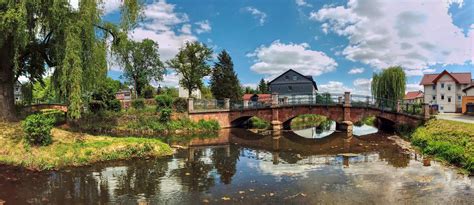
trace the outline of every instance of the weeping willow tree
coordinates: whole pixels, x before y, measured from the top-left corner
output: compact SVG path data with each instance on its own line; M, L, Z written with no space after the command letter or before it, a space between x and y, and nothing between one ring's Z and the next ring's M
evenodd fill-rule
M121 7L121 20L118 25L103 21L102 0L80 0L78 6L71 6L70 0L0 0L0 54L0 120L15 120L13 86L20 76L26 76L32 83L40 81L48 69L53 70L52 82L57 92L67 104L69 109L68 116L72 119L80 118L84 100L84 95L106 76L107 68L106 58L107 44L107 39L112 39L112 50L116 50L127 37L126 33L135 26L140 13L141 5L141 0L123 0Z
M371 88L373 96L378 99L377 101L380 103L383 98L385 105L392 104L398 100L402 100L405 94L406 78L405 74L403 70L400 66L393 66L395 67L390 67L384 70L380 74L374 73L373 75Z

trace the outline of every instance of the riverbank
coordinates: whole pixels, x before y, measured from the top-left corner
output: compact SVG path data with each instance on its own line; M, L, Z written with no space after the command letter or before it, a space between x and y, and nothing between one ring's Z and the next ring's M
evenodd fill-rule
M424 126L420 127L413 131L409 138L413 145L417 146L425 154L431 155L440 160L445 161L462 168L474 176L474 124L464 123L445 120L434 119L427 122Z
M22 129L20 123L10 123L0 122L0 130L2 130L0 137L0 164L10 165L24 167L30 170L51 170L74 166L81 166L103 161L132 159L133 158L138 158L157 157L169 155L173 153L172 149L166 144L157 139L126 137L117 138L104 136L95 136L81 133L71 132L56 128L52 128L52 134L53 144L46 146L30 146L23 141L24 134Z
M218 121L212 120L202 120L198 122L194 122L189 119L185 113L179 113L175 112L165 121L163 121L159 113L156 112L156 106L147 106L142 109L135 109L131 108L127 110L123 110L119 112L107 111L96 113L91 113L87 114L82 118L74 123L69 124L61 127L67 130L78 132L84 132L92 134L103 134L117 136L127 136L131 135L150 136L162 135L181 134L190 134L215 132L220 129Z

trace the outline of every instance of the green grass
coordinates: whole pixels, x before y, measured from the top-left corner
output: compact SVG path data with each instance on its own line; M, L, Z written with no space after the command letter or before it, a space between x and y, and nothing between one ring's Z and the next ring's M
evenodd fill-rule
M297 117L292 120L291 123L292 128L299 128L311 126L317 127L321 126L327 122L331 123L330 122L327 117L321 115L309 114L305 114Z
M103 136L94 136L86 134L75 133L55 128L52 129L53 143L48 146L30 146L22 140L24 134L19 123L7 123L1 122L0 128L3 132L0 135L0 163L5 164L24 167L31 170L43 170L58 169L66 167L87 165L92 163L111 160L121 160L135 158L158 157L172 154L172 149L166 144L157 139L126 137L122 138L118 138Z
M260 118L256 117L252 117L251 119L250 117L250 128L257 129L269 129L270 127L270 123Z
M423 153L435 156L436 158L444 160L452 164L463 168L471 174L474 174L474 124L465 123L434 119L429 121L423 126L416 129L413 133L410 138L413 144L419 147Z

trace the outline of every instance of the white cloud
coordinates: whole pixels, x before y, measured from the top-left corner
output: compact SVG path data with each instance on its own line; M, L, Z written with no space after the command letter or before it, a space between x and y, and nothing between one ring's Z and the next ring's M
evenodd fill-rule
M406 70L408 75L421 75L430 67L434 65L461 64L474 60L473 50L474 46L474 29L470 29L468 33L464 34L462 29L454 25L448 10L451 3L456 3L461 6L463 1L455 0L447 0L436 2L432 0L422 0L404 1L403 4L397 1L365 0L351 0L344 6L326 6L321 9L310 14L310 19L321 22L323 33L333 32L338 35L348 37L349 43L341 53L348 59L364 63L380 69L395 65L402 65Z
M355 90L354 88L354 92L355 94L366 95L371 95L371 87L372 79L363 78L359 78L355 80L354 79L353 83Z
M267 46L262 45L253 52L246 55L249 57L254 58L254 63L251 67L251 70L261 74L265 74L269 76L275 76L284 72L289 69L293 69L305 75L319 76L320 75L335 70L338 65L335 60L327 56L324 52L311 50L307 43L296 44L292 43L287 44L281 43L278 39Z
M257 83L244 83L240 86L245 87L250 87L254 89L258 88L257 87Z
M363 73L365 69L363 68L353 68L347 73L350 74L358 74Z
M172 72L163 76L163 81L157 82L154 81L150 84L155 87L158 87L159 84L162 87L178 87L179 85L179 77L176 72Z
M418 84L406 84L406 89L407 93L409 91L416 91L423 90L423 86Z
M304 0L295 0L295 2L298 6L305 7L312 7L312 5L308 3Z
M259 25L263 25L264 24L266 20L267 14L253 7L247 7L246 6L245 11L248 12L253 15L253 17L259 20Z
M183 46L186 41L196 41L197 37L191 33L191 26L189 23L188 15L184 13L179 13L175 11L175 5L166 3L164 0L160 0L160 1L147 5L143 12L144 18L144 22L140 24L137 28L132 31L130 35L133 40L141 40L148 38L156 41L159 45L160 58L164 61L168 60L175 56L181 46ZM176 27L180 28L179 31L174 31Z
M324 84L318 85L319 92L325 92L334 93L338 94L346 92L351 92L354 90L350 88L345 86L342 82L336 81L330 81L326 84Z
M197 22L194 24L198 25L198 29L197 27L196 31L198 34L209 32L213 29L212 28L208 20L203 21Z

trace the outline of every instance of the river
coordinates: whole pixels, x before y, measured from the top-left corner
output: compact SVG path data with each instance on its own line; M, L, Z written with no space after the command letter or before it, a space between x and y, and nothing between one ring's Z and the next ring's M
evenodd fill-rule
M173 156L156 159L140 159L102 163L84 167L45 172L30 172L10 167L0 167L0 198L10 204L213 204L228 203L251 204L470 204L474 203L473 177L457 174L456 170L445 166L432 160L429 166L424 166L422 156L402 149L387 137L387 133L374 133L373 129L366 127L357 127L353 130L356 135L351 137L336 131L324 136L319 135L311 128L289 132L270 133L266 132L258 134L244 129L223 129L216 137L189 138L167 141L174 146L187 147L177 151Z

